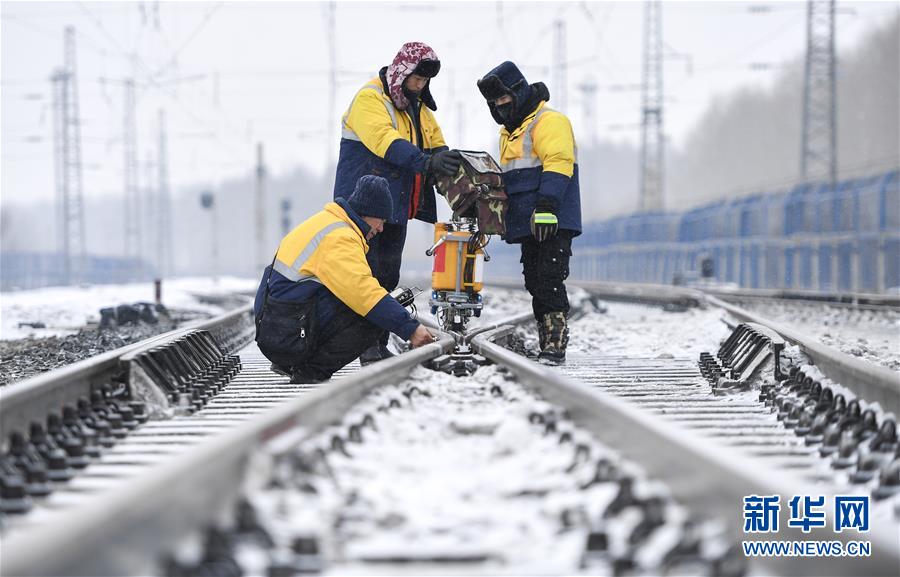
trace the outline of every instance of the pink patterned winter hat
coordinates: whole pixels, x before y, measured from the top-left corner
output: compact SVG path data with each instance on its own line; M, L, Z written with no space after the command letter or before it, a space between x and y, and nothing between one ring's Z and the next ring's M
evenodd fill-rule
M405 110L410 103L403 91L403 84L409 75L414 73L431 78L437 75L440 68L440 62L436 54L431 47L421 42L408 42L403 45L387 68L386 77L392 101L398 109ZM427 61L421 67L422 61Z

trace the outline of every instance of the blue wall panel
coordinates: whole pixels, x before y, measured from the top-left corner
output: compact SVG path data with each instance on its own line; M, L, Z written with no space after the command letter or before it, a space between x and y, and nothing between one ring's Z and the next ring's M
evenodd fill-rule
M893 171L841 182L833 188L819 184L802 184L789 189L708 204L680 213L635 214L597 223L585 223L583 236L576 240L575 258L586 248L594 251L588 259L572 267L573 273L587 280L598 280L671 283L675 276L690 277L698 274L702 258L712 258L715 267L714 278L719 281L755 288L779 288L828 291L878 291L900 286L900 171ZM518 274L520 265L514 261L509 268Z

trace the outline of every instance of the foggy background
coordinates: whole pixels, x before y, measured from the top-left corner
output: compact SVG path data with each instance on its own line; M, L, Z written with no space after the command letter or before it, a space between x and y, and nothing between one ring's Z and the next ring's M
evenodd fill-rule
M390 61L402 42L417 40L431 44L443 62L441 72L432 82L438 118L450 147L486 150L497 156L497 130L474 81L504 59L515 60L531 82L544 81L550 89L550 104L571 117L578 145L584 221L596 221L637 211L642 25L642 3L337 3L334 10L335 98L330 106L327 6L321 3L157 3L2 3L2 185L0 210L3 252L56 252L52 112L49 76L62 62L63 26L76 25L88 255L123 255L122 78L134 77L138 85L138 151L145 258L154 264L153 205L157 178L158 112L165 109L175 274L259 274L254 225L254 185L257 142L265 148L266 243L273 251L284 232L280 204L289 199L291 228L330 201L341 116L358 88ZM664 2L666 175L666 210L679 211L715 200L789 187L799 181L806 2ZM900 165L900 56L900 15L894 2L837 2L837 108L839 179L888 169ZM423 253L433 235L430 225L411 221L403 272L427 271L431 264ZM553 21L566 22L564 76L554 58ZM218 227L198 200L204 190L216 194ZM218 270L211 260L211 243L219 244Z

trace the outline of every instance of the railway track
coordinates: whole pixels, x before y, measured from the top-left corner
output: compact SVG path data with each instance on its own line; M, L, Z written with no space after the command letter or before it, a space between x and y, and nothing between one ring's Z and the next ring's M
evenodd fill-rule
M715 574L743 574L747 560L734 548L742 537L742 498L749 495L831 495L877 489L877 479L853 485L777 417L786 400L802 406L802 394L776 396L773 382L761 402L759 390L714 396L692 358L574 355L563 369L543 367L506 348L515 323L530 321L529 312L490 321L464 335L443 335L438 342L366 368L349 367L326 386L291 385L267 370L268 364L251 344L250 312L243 308L227 317L176 332L85 365L0 391L5 462L10 463L10 438L68 404L85 409L83 417L118 439L69 482L47 483L51 471L58 477L59 451L46 458L44 483L58 486L47 497L32 492L42 475L20 475L21 486L4 486L3 573L12 575L193 574L227 566L279 574L334 568L415 572L438 563L449 571L484 572L517 566L500 546L475 548L426 539L417 555L383 546L379 555L359 542L359 508L348 507L363 492L335 476L375 452L394 422L423 415L438 391L458 389L458 396L444 401L477 413L486 398L524 408L517 434L554 441L542 463L562 459L557 475L569 489L553 498L566 502L546 525L570 551L549 572L621 573L690 567ZM899 563L897 521L888 496L873 512L870 558L760 558L767 571L782 574L895 574ZM265 519L266 503L288 503L339 490L338 520L327 516L287 534ZM440 366L461 345L493 363L469 377L436 376L419 365ZM878 425L883 426L898 395L871 378L872 371L855 366L841 382L852 390L863 380L860 396L882 394ZM689 307L702 301L692 292L653 289L638 295L641 302ZM500 425L488 418L454 421L463 441L492 439ZM825 528L803 535L804 539L853 540L852 531L836 534ZM525 507L547 488L524 488L509 502ZM88 441L80 450L53 426L70 460L87 451ZM31 503L30 513L13 514L11 494ZM387 534L404 516L389 516L374 528ZM425 432L443 413L415 425ZM781 508L781 527L789 521L787 506ZM165 417L134 425L142 416ZM726 305L739 323L741 310ZM838 366L846 359L829 355Z

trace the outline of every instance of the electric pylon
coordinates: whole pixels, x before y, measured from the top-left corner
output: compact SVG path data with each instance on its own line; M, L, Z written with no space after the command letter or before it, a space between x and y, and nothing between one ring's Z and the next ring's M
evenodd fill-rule
M63 261L63 280L65 284L80 283L83 279L86 256L86 239L83 202L82 170L79 108L77 76L76 40L74 27L66 26L64 33L64 66L52 75L54 111L54 141L56 186L58 209L57 238Z
M644 48L642 84L642 128L640 168L640 190L641 210L647 212L664 210L664 146L663 123L663 65L662 42L662 8L660 0L652 0L645 3Z
M833 186L837 177L836 114L835 0L807 0L807 48L806 52L802 128L801 175L804 180L825 179Z

